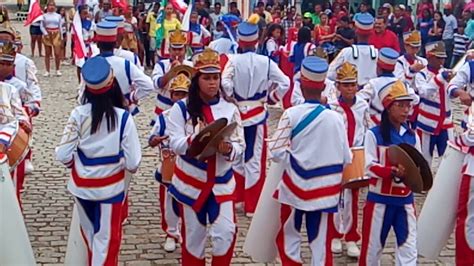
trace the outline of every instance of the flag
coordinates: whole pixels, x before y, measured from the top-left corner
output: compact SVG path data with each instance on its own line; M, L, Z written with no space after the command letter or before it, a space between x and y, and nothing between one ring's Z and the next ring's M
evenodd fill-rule
M128 7L128 3L127 0L112 0L112 7L116 7L121 8L124 12L127 11Z
M188 7L188 5L182 0L170 0L170 2L173 6L174 9L179 11L182 15L183 14L187 11Z
M74 43L74 47L73 54L74 52L75 62L76 66L82 67L85 61L85 59L87 52L82 32L82 23L79 12L77 9L74 15L72 26L72 38Z
M183 16L181 26L182 24L182 30L185 31L189 31L190 25L190 16L192 12L193 6L193 2L195 1L190 1L190 3L187 7L186 11Z
M27 26L38 21L43 19L42 15L43 15L39 0L30 0L29 10L28 13L27 18L24 24L24 26Z

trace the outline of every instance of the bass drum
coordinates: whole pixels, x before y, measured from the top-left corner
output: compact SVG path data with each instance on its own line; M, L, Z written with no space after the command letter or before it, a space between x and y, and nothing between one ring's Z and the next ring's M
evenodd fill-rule
M0 265L36 265L34 254L32 248L21 211L18 202L7 162L7 159L5 155L0 155L0 226Z
M17 124L16 134L10 146L7 150L6 154L8 158L8 162L11 170L15 169L15 167L19 165L27 155L30 150L30 145L31 135L27 133Z
M431 189L428 193L420 214L418 220L417 237L418 253L426 258L436 260L441 251L446 244L454 228L455 224L461 178L462 176L461 172L464 159L466 153L461 152L460 148L449 142L448 147L438 169Z
M279 253L275 242L277 234L281 226L280 219L280 203L273 198L273 194L279 183L283 174L284 168L283 164L272 162L258 203L256 209L255 214L250 225L243 247L243 251L251 256L256 262L265 263L273 262Z

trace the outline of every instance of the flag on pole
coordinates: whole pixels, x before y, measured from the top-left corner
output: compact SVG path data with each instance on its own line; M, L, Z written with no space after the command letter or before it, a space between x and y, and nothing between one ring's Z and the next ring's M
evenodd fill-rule
M121 8L124 12L127 11L128 7L128 3L127 0L112 0L112 7L116 7Z
M182 15L183 14L187 11L188 7L188 5L183 1L185 0L170 0L171 4L173 5L174 9L179 11Z
M185 13L182 19L182 24L181 22L182 27L181 27L183 31L189 31L190 25L190 16L192 12L193 6L193 2L195 1L191 0L189 5L188 5Z
M76 66L82 67L83 63L84 65L86 54L87 56L87 51L82 32L82 21L81 21L79 9L77 8L75 13L74 16L72 26L72 40L74 44L74 48L73 50L75 61ZM85 4L84 1L78 1L81 3L78 3L78 7Z
M24 24L24 26L27 26L38 21L42 20L44 18L42 17L43 13L40 5L40 1L38 0L30 0L29 10L28 13L27 18Z

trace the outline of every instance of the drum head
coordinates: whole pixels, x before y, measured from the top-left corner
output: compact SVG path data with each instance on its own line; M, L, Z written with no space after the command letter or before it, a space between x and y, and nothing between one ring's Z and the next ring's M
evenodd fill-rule
M399 145L412 159L415 163L419 169L423 182L423 191L427 191L430 190L433 184L433 178L432 173L430 167L428 163L423 156L416 148L411 145L406 143L401 143L403 144L399 144Z
M210 156L216 154L218 150L218 146L220 142L231 135L234 131L237 126L237 122L234 122L228 125L215 135L212 139L206 146L203 150L201 154L198 155L197 159L203 161Z
M222 130L227 124L227 119L225 118L221 118L216 120L212 123L199 132L193 140L187 151L187 155L191 157L195 157L202 153L202 152L206 146L218 132Z
M396 145L393 145L388 148L388 159L391 164L395 166L400 164L404 166L406 174L405 178L403 179L403 183L407 186L414 192L419 193L423 191L423 181L419 170L415 163L409 155L403 149Z

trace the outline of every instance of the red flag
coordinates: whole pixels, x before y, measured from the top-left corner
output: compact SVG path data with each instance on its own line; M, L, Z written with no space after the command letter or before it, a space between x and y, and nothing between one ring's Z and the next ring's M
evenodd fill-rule
M82 67L85 61L85 57L87 52L82 32L82 24L80 16L78 11L76 11L76 12L73 19L72 28L72 37L74 45L74 49L73 51L75 59L75 62L77 66Z
M128 7L128 3L127 0L113 0L112 3L112 7L116 7L121 8L124 12L127 11Z
M38 21L42 19L43 12L42 11L39 0L30 0L30 4L28 13L27 18L24 24L26 26Z

